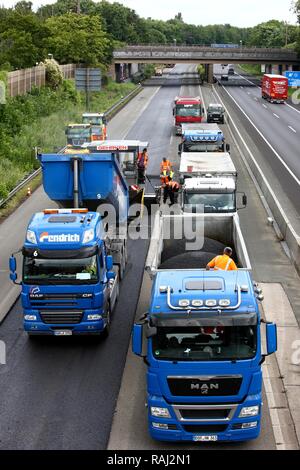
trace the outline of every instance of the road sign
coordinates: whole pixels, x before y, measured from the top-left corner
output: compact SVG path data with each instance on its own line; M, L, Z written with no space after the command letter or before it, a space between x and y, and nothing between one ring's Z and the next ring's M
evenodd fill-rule
M89 111L90 109L90 92L95 92L101 90L101 81L102 83L101 69L97 68L79 68L75 70L75 83L77 91L84 91L86 94L86 110Z
M283 74L288 78L289 84L289 86L294 87L300 87L300 71L287 71Z
M75 72L75 77L76 89L79 91L101 91L101 70L98 68L78 68Z

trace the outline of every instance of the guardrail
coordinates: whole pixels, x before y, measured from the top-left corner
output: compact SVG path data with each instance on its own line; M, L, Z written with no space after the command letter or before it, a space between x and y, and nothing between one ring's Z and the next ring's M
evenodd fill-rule
M105 113L106 116L109 122L124 106L142 90L142 86L138 85L135 89L116 103L108 109ZM41 168L39 168L29 175L23 180L10 192L6 198L0 200L0 208L4 206L8 202L22 189L33 179L41 172Z
M41 172L41 168L39 168L36 170L28 176L15 187L8 195L5 199L0 200L0 208L2 207L11 199L22 189L33 179Z

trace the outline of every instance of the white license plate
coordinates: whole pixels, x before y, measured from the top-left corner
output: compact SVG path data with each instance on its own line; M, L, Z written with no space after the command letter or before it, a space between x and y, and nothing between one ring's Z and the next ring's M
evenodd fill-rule
M212 441L214 442L218 440L218 436L214 435L210 435L202 436L197 435L193 436L193 441L198 442L207 442Z
M72 335L72 331L70 330L55 330L54 333L55 336L70 336Z

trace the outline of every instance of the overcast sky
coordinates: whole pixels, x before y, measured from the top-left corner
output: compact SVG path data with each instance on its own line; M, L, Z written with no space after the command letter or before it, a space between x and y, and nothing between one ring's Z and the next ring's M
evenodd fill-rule
M270 19L277 19L296 23L296 16L290 11L292 0L215 0L211 1L207 0L119 0L120 3L133 9L142 17L150 17L165 20L173 18L179 12L181 12L186 23L200 24L204 25L211 24L220 24L229 23L236 26L252 26ZM55 0L31 0L35 8L41 5L55 3ZM13 6L17 0L0 0L0 5ZM114 0L109 0L112 4Z

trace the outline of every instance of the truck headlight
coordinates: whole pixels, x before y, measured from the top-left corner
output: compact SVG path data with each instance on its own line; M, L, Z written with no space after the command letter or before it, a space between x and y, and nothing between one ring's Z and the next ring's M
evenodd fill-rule
M33 244L37 244L37 241L36 236L34 232L30 230L27 230L27 233L26 238L28 242Z
M24 320L29 321L35 321L37 320L37 316L35 315L25 315L24 318Z
M84 232L83 240L83 244L87 243L93 240L94 238L94 229L89 229Z
M239 418L252 417L258 415L259 411L259 405L255 405L257 406L243 407L241 410L240 415L239 413Z
M157 407L151 407L151 415L156 417L163 418L169 418L171 417L168 409L167 408Z
M87 320L90 321L95 321L100 320L102 319L102 315L98 314L90 314L88 315L87 316Z

